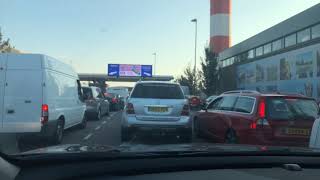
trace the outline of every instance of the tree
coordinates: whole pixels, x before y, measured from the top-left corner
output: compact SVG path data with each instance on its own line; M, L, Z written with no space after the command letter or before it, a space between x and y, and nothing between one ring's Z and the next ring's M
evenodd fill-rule
M191 68L190 63L185 69L182 75L179 76L175 81L179 83L182 86L187 86L189 88L190 92L190 94L195 95L199 94L200 90L199 89L199 74L197 71L195 76L193 68Z
M219 92L219 75L218 62L218 58L217 54L211 51L209 47L205 48L205 59L202 59L201 64L201 80L200 84L202 89L207 95L218 94Z
M0 28L0 53L13 52L14 52L18 51L13 48L15 47L12 47L10 43L10 39L9 38L6 40L3 39L3 36Z

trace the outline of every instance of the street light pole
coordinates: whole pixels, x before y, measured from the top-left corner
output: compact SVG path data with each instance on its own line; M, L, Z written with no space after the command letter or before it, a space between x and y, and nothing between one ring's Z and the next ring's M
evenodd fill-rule
M153 66L154 71L153 75L157 74L156 73L156 62L157 54L155 53L153 53L154 59L154 68Z
M194 59L195 63L194 61L194 75L196 75L196 70L197 56L197 19L193 19L190 21L195 23L195 48L194 57L195 55Z

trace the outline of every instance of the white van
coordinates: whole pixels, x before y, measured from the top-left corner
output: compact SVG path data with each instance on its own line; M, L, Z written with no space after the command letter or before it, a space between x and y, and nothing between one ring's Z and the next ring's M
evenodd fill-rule
M82 101L82 92L78 76L72 67L57 60L47 56L39 54L16 54L4 53L0 55L0 133L16 133L24 136L29 134L34 135L39 135L47 139L56 144L62 142L63 130L78 125L84 128L86 124L86 117L84 119L85 105Z

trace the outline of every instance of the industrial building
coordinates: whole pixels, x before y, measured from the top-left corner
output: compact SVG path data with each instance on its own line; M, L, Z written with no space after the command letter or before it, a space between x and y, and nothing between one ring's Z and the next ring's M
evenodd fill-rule
M221 75L221 91L240 89L244 89L257 90L263 92L275 92L298 93L318 99L320 99L320 7L320 3L268 29L230 48L226 48L222 51L218 52L212 47L213 51L218 53ZM217 0L212 0L211 2L214 7ZM221 46L212 42L212 46ZM210 24L213 26L218 24Z

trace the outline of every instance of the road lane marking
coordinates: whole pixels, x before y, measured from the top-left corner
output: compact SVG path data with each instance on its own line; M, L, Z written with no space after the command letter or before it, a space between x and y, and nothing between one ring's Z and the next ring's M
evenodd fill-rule
M89 133L85 138L84 136L83 140L88 140L92 135L92 133Z
M102 126L97 126L95 129L95 130L99 130L101 127Z
M115 115L120 114L118 113L122 111L120 111L114 113L110 116L112 119Z
M102 124L105 124L106 122L107 121L103 121Z

